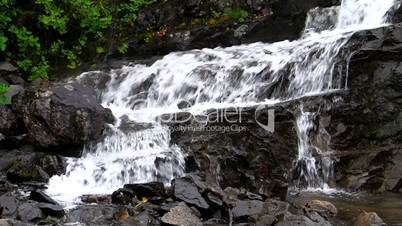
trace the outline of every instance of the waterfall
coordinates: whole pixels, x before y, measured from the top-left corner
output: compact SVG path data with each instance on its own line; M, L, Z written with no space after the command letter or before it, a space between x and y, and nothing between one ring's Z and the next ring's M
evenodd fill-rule
M256 43L225 48L205 49L171 53L151 65L128 65L110 72L110 80L104 89L100 90L103 105L111 109L117 120L110 128L104 140L85 149L83 158L77 159L69 159L66 175L52 177L47 192L58 200L65 201L73 201L82 194L110 193L127 183L158 181L168 184L172 178L183 175L184 157L179 147L170 143L170 133L168 128L158 123L154 118L165 113L181 111L179 107L184 100L190 112L199 113L211 108L237 105L241 106L283 101L308 95L318 94L345 88L344 79L337 72L341 71L340 66L346 64L342 48L355 31L381 26L387 21L388 11L396 4L396 0L344 0L337 13L338 20L330 19L329 25L319 29L314 27L314 18L310 16L307 22L306 31L299 40L273 43ZM313 126L311 121L315 113L302 111L297 121L299 140L299 154L298 161L300 176L307 183L307 187L323 187L327 180L321 171L332 167L318 167L319 162L312 153L309 140L309 133ZM77 79L82 80L92 76L95 72L86 72ZM330 165L332 161L325 161Z

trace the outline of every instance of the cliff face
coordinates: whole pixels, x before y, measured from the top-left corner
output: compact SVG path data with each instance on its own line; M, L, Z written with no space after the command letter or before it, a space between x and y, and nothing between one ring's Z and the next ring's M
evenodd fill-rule
M209 0L205 1L197 0L187 1L171 0L156 4L140 12L138 24L134 29L133 34L129 39L128 57L141 58L158 55L163 55L173 51L179 51L192 49L222 47L255 42L272 42L297 39L305 27L305 21L307 13L310 9L317 7L328 7L340 3L336 0L315 0L303 1L287 0L283 1L271 0L239 1L219 1Z

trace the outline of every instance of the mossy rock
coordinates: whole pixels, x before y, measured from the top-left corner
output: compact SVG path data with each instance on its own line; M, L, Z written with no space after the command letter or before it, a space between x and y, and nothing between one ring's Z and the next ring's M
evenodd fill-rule
M8 170L7 173L7 178L10 182L14 183L31 182L40 182L47 183L49 179L49 176L41 167L32 165L22 160L19 160L14 162Z

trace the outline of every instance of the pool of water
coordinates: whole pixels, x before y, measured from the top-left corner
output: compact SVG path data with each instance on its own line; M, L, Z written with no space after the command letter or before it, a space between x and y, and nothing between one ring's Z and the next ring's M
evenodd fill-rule
M297 207L303 206L307 201L315 199L328 201L334 204L338 210L336 225L353 225L355 217L359 215L361 211L371 212L375 212L390 226L402 226L402 194L390 193L384 193L376 195L371 194L357 193L336 192L329 194L318 192L312 192L304 191L306 192L292 193L289 196L289 200Z

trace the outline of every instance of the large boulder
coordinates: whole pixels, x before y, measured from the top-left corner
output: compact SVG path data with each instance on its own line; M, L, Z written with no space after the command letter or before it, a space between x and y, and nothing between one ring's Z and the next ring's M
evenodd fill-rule
M332 99L337 101L321 100L323 104L330 107L323 108L317 121L319 125L317 130L326 131L330 138L329 149L335 150L340 159L336 165L336 177L339 185L347 189L354 190L362 189L372 191L381 191L390 190L399 191L402 187L402 167L401 163L402 155L401 145L402 141L402 116L401 112L402 106L402 69L400 65L402 44L402 24L360 32L354 35L347 46L354 45L356 49L350 60L346 92Z
M162 222L169 225L180 226L198 226L202 225L202 224L201 220L197 217L193 210L189 207L183 202L182 202L177 205L177 206L173 208L161 218Z
M53 84L47 87L28 89L13 99L13 108L21 117L33 144L46 148L59 147L63 148L72 147L79 147L88 142L100 138L107 122L111 122L113 118L110 110L102 107L98 102L96 98L96 94L94 90L76 83L64 83L62 84Z
M54 156L43 153L38 152L34 152L32 148L25 147L20 150L0 150L0 172L5 172L8 180L14 183L29 182L47 182L50 177L54 175L60 175L64 173L66 168L66 161L63 157L59 156Z
M384 226L386 225L382 219L377 215L377 213L372 212L366 213L368 212L361 212L363 213L359 214L355 221L354 226Z
M7 193L0 196L0 209L2 210L1 213L2 216L7 217L13 216L16 212L17 211L18 203L17 199L10 194L11 193Z
M199 190L196 185L191 178L185 177L183 178L178 178L173 180L172 184L174 196L175 198L185 202L186 203L197 207L201 209L207 209L210 207L207 202L202 196L199 191Z
M28 203L24 203L19 206L18 207L18 219L19 219L24 222L29 222L34 221L40 219L42 219L44 216L41 210L37 206L35 203L27 202Z
M293 115L290 110L279 107L270 108L258 107L235 109L212 110L202 119L197 116L193 116L186 114L177 115L178 120L166 123L172 128L172 142L177 144L188 154L186 171L202 172L203 179L209 186L219 190L229 187L244 188L251 192L267 196L277 196L285 199L287 192L287 184L292 166L297 154L297 138ZM275 115L275 120L269 119L270 109ZM271 120L275 122L271 124L274 128L267 126ZM276 130L272 133L270 129Z
M14 114L9 106L4 105L0 105L0 134L7 135L9 135L13 133L16 128L17 122L17 118L15 114Z

